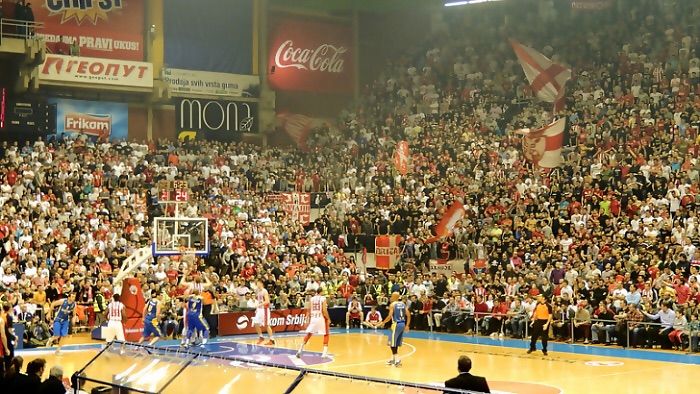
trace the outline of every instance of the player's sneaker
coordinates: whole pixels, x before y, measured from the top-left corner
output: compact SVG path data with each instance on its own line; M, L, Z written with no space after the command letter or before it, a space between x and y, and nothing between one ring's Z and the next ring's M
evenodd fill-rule
M264 338L261 337L257 340L256 345L260 345L264 343L265 342Z
M272 339L270 339L265 342L264 343L265 346L270 346L275 345L275 341Z
M402 365L401 360L398 360L398 358L394 364L395 367L401 367Z
M390 365L395 365L395 361L393 360L388 360L386 363L386 365L392 366Z
M301 351L297 351L295 355L297 359L298 358L302 358L301 357L302 352Z

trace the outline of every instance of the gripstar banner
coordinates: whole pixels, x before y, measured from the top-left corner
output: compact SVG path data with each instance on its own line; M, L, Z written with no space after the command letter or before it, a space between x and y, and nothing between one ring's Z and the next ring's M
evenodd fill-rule
M64 99L50 99L50 103L55 104L57 113L56 126L56 134L64 134L83 135L93 139L110 140L125 140L128 136L128 105L124 103L105 102Z
M43 27L36 34L44 39L50 52L68 55L69 47L74 42L78 44L81 56L139 61L144 59L144 0L38 0L32 2L32 8L36 22L43 23Z
M188 139L227 141L235 140L242 133L253 133L258 131L258 124L257 103L253 102L198 99L183 98L175 102L176 129L179 139Z
M352 93L354 85L354 50L352 28L347 24L282 18L270 35L268 69L269 81L272 87L277 90L303 91L329 93Z

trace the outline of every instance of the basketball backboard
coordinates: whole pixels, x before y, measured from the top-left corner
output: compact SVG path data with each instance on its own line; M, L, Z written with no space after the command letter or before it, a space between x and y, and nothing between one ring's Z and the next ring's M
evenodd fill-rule
M209 253L208 225L208 220L204 218L164 217L154 217L153 250L153 256L186 254L205 255Z

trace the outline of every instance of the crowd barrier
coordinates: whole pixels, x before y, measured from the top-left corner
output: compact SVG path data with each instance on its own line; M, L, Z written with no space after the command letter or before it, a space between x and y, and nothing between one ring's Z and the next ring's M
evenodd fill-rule
M338 379L347 392L361 392L414 393L437 394L445 393L464 394L479 394L472 391L448 388L435 384L416 383L351 374L296 365L281 364L268 361L257 360L253 362L248 358L239 356L228 356L190 349L182 349L175 347L162 347L113 341L103 348L84 366L72 375L70 380L74 389L89 392L94 389L105 390L98 392L125 393L142 393L147 394L167 392L169 387L176 386L182 381L192 379L202 379L202 366L210 366L220 374L229 377L220 381L215 379L206 381L208 392L248 392L250 386L245 386L251 381L264 381L280 383L281 392L286 394L311 392L326 381ZM129 369L125 371L114 371L114 365L143 365L144 370L158 370L157 374L149 375L148 379L134 379ZM229 376L235 377L232 381ZM111 374L104 373L109 370Z
M670 347L671 343L666 333L659 335L659 331L663 331L663 324L656 322L620 320L591 319L589 327L591 331L585 334L587 336L577 335L575 323L583 323L572 318L562 321L553 320L549 330L551 340L556 337L553 327L556 325L560 332L567 332L567 342L574 343L577 338L582 340L591 339L593 326L598 323L606 327L613 327L603 331L607 338L600 343L613 342L608 340L614 338L626 347L634 346L652 348L656 345L663 347ZM478 313L463 311L450 312L450 316L458 317L461 322L460 326L470 319L473 326L472 335L486 335L490 333L485 331L483 326L488 325L488 320L494 317L501 317L503 322L496 334L503 334L507 331L514 331L506 329L512 322L513 317L506 314ZM682 348L694 353L700 352L700 330L690 330L687 323L682 330L684 332L683 337ZM445 312L441 310L433 310L428 321L428 329L432 331L437 327L445 327L440 320L445 317ZM520 317L524 322L524 338L528 338L530 328L529 317ZM634 333L633 328L643 328L643 332ZM618 338L620 332L624 326L624 338Z

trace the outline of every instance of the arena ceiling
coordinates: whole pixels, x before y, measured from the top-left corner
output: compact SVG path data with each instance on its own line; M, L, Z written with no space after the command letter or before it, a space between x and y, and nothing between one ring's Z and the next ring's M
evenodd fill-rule
M315 12L339 13L353 11L376 13L382 13L402 10L408 8L427 8L444 5L444 0L295 0L291 2L288 0L270 0L270 5L278 7L290 8Z

